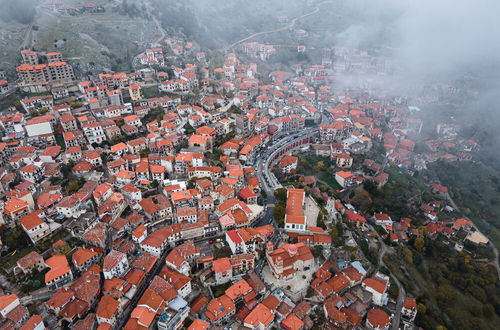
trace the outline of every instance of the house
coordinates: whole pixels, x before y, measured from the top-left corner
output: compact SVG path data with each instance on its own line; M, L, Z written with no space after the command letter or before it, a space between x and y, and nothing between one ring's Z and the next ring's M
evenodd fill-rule
M307 226L307 221L306 217L303 213L303 209L305 197L305 191L302 189L287 189L287 199L285 217L285 227L284 227L286 231L305 231Z
M159 194L143 199L138 203L144 212L147 218L149 218L152 222L163 221L167 219L172 217L172 206L168 198L165 195Z
M126 124L134 126L142 126L142 123L140 119L137 115L133 114L135 115L130 115L123 118L123 119L125 123Z
M241 190L240 191L238 194L239 197L248 204L257 204L257 198L258 198L257 194L247 187L246 187Z
M135 172L126 170L119 170L115 175L117 182L120 187L123 186L127 185L132 183L135 178Z
M188 330L205 330L209 329L210 325L210 323L204 321L199 319L195 319L188 328Z
M372 180L378 185L376 186L380 189L388 182L389 178L389 174L384 172L383 172L379 174Z
M431 192L443 198L447 198L449 197L448 192L448 188L444 186L437 184L433 184L431 187Z
M31 212L31 208L27 202L21 199L15 198L9 198L4 204L4 214L13 221L18 219L26 215L30 212Z
M46 214L42 210L38 210L34 212L20 218L19 221L23 229L28 235L33 243L36 243L41 240L50 235L52 231L47 223L40 218Z
M455 220L452 227L454 230L458 230L462 229L466 231L470 231L472 228L472 221L463 218L459 218Z
M64 132L63 135L64 141L66 148L75 147L79 146L80 143L77 137L73 131L67 131L69 132ZM74 150L71 152L68 150L66 150L66 153L73 153L77 150ZM73 156L72 159L74 160Z
M18 306L20 305L20 301L17 295L15 294L12 294L8 295L4 295L0 296L0 315L4 318L6 318L8 314Z
M133 184L129 183L129 184L122 186L120 189L124 196L133 201L138 202L143 199L142 195L142 191L136 186Z
M177 249L173 249L167 256L165 259L165 265L175 270L184 275L188 276L191 268L189 264L185 258L179 253Z
M117 317L119 316L120 310L120 302L115 299L110 295L103 295L98 304L96 312L97 323L102 324L104 323L113 326L115 325Z
M76 164L72 167L72 171L79 178L89 174L93 167L94 166L90 163L86 161L80 161L80 162Z
M337 155L336 156L336 163L337 167L344 168L349 168L351 167L353 162L353 158L348 154L344 152L341 153Z
M213 261L212 265L212 269L214 272L217 285L223 284L228 282L232 280L233 276L232 271L232 267L229 258L221 258Z
M214 208L215 207L214 200L211 196L206 196L199 199L198 200L198 207L200 211L212 211Z
M46 265L51 269L45 274L45 284L52 289L60 288L62 286L72 281L73 279L73 275L72 273L65 255L55 255L45 261Z
M177 222L186 222L193 223L197 222L198 216L198 212L196 207L180 207L178 208L177 209Z
M142 151L147 149L148 147L147 139L143 137L139 137L139 138L134 139L127 142L128 149L130 154L138 154Z
M17 263L18 268L25 274L31 273L34 270L41 271L46 268L46 265L43 258L40 254L35 251L33 251L18 260Z
M388 301L388 293L387 293L389 286L389 279L387 276L380 273L377 273L376 275L370 278L366 278L362 283L362 288L371 293L372 295L372 299L373 303L377 305L382 306L386 305Z
M281 323L281 327L286 330L300 330L305 329L305 324L298 316L293 313L290 313Z
M103 267L103 273L105 279L110 279L114 277L121 277L126 274L129 269L129 265L127 255L119 251L115 250L111 250L111 252L104 258Z
M190 149L198 149L203 152L211 151L212 149L212 137L207 135L200 135L194 134L190 136L188 140L188 144Z
M274 321L275 315L267 306L262 303L260 303L245 317L244 322L244 326L253 329L271 329Z
M75 295L73 291L67 288L62 287L57 290L45 304L49 312L57 315L68 303L75 299Z
M326 248L330 248L332 243L332 238L330 234L325 232L322 228L318 227L309 227L309 231L304 234L300 234L296 235L298 242L302 242L309 246L322 246ZM290 237L293 234L289 234Z
M100 144L107 139L106 138L102 125L99 122L95 121L93 122L87 123L82 125L82 128L85 135L89 143L91 144L95 143Z
M236 307L231 299L227 295L223 295L219 297L212 299L207 306L205 314L208 320L217 325L219 325L227 321L234 315L236 311Z
M165 265L162 269L160 273L160 277L161 277L171 284L182 298L186 298L192 291L191 278Z
M42 330L46 329L43 319L40 315L36 314L32 316L23 324L23 326L19 329L22 330Z
M92 246L99 247L104 249L106 245L107 229L107 224L99 221L95 221L91 220L84 223L87 227L90 223L90 226L85 231L81 237L82 241Z
M174 225L166 226L154 231L143 240L140 244L141 249L159 258L165 248L169 245L173 246L181 237L181 232L179 223Z
M99 253L91 249L80 247L72 254L72 263L75 268L76 269L81 272L85 271L92 265L97 263L100 257Z
M153 181L162 182L164 182L163 181L165 177L164 175L166 171L166 168L163 166L162 165L150 164L149 169L150 169L151 177Z
M46 149L39 153L39 157L42 162L45 163L51 163L55 162L58 158L61 152L61 146L48 146Z
M129 90L129 94L132 101L137 101L142 99L142 91L139 85L137 84L130 84L128 90Z
M70 195L65 197L60 201L60 202L56 204L56 210L59 214L63 215L67 218L78 217L80 214L80 201L78 197L74 195Z
M392 231L393 222L391 218L388 214L382 213L377 213L373 216L372 220L375 221L375 224L382 227L388 232Z
M347 316L344 312L344 307L346 303L346 299L336 294L334 294L324 301L323 308L325 314L336 327L347 328L348 324L347 323Z
M139 244L146 239L147 235L147 227L146 227L142 224L141 224L133 231L131 236L133 241Z
M339 185L344 188L349 186L353 184L355 177L350 171L338 171L337 173L336 171L335 178L336 180Z
M62 114L59 119L63 128L64 131L71 131L76 130L78 129L77 122L75 118L72 114L68 113L64 113L66 114Z
M124 278L124 280L128 280L128 278L132 277L135 272L139 271L142 276L150 272L158 261L158 258L148 253L145 252L142 254L132 262L131 267L133 270L127 273L127 274Z
M233 254L246 253L251 253L255 251L255 238L244 228L239 229L226 231L225 236L226 236L226 240Z
M368 329L375 330L388 330L390 327L390 320L391 322L389 315L387 315L387 313L382 310L378 308L373 308L368 311L365 324Z
M106 183L105 183L98 185L92 193L95 201L98 206L108 199L113 193L113 189L112 186Z
M402 308L402 314L401 314L403 318L411 322L415 320L417 313L417 305L416 300L415 298L405 297Z
M294 156L289 155L285 155L279 162L279 166L282 172L285 173L291 173L296 170L298 162L298 158Z
M39 182L42 178L43 176L43 172L42 168L37 166L33 164L28 164L20 169L19 172L22 178L25 180L35 183Z

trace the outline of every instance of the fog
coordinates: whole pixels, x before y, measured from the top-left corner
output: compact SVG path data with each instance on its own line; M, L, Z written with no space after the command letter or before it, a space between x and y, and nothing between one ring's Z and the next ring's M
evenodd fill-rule
M472 76L487 79L487 83L481 83L481 91L500 89L500 20L497 16L500 12L500 1L492 0L346 0L325 1L318 16L327 16L332 22L340 17L347 23L325 32L331 36L334 44L316 45L320 47L342 46L375 49L395 63L397 78L366 77L373 81L377 81L381 87L389 90L431 82L449 82L464 76ZM293 18L311 10L303 0L257 0L253 1L233 0L222 2L215 0L188 0L179 2L174 0L152 0L157 15L168 32L182 31L190 38L212 48L219 48L252 33L272 28L277 16L286 15ZM31 21L38 0L0 0L0 17L6 20L13 20L26 23ZM348 85L357 79L342 77L341 82Z
M500 142L500 110L498 99L500 92L500 20L497 16L500 12L500 1L486 0L471 1L463 0L410 0L406 1L386 0L375 1L361 0L352 0L348 6L350 12L359 13L359 19L342 31L335 33L339 44L352 47L361 47L383 41L378 45L389 58L396 63L397 71L395 75L381 79L374 77L364 77L378 83L379 92L383 94L388 91L408 92L407 86L416 87L421 92L422 86L441 83L448 84L458 80L464 82L466 87L476 91L475 97L466 97L461 105L443 103L440 107L428 109L426 120L435 124L437 120L450 120L461 124L464 128L464 136L478 139L482 146L483 155L491 166L498 168L500 157L497 146ZM351 77L340 77L340 81L348 86Z
M27 24L31 23L35 14L35 6L40 1L36 0L0 0L0 19L1 19L7 22L16 21L23 24Z
M454 74L458 71L474 70L484 65L498 65L500 48L500 21L497 16L500 11L500 2L492 0L480 0L476 1L460 0L416 0L406 1L386 0L378 1L356 0L349 3L372 16L377 13L376 17L386 21L375 21L375 26L355 25L350 28L350 41L362 40L370 37L370 33L364 32L383 28L387 29L387 42L393 49L395 59L410 73L417 75L443 75ZM394 18L388 17L387 13L397 13Z

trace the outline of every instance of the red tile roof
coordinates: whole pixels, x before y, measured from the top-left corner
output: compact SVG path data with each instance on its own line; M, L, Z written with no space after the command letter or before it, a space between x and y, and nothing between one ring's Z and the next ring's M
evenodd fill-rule
M369 322L373 327L381 329L388 325L390 321L390 319L389 315L382 310L378 308L372 308L367 314L367 322Z

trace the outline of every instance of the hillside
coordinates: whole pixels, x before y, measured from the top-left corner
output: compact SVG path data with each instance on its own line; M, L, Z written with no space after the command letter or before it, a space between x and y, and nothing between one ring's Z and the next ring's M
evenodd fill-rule
M1 24L0 35L4 58L6 58L3 68L7 68L7 63L15 63L19 49L27 47L43 52L60 51L70 60L79 60L75 68L80 74L89 71L97 72L104 70L128 70L133 56L139 53L138 49L146 47L152 42L158 39L160 34L141 1L133 1L113 2L102 0L97 0L93 2L96 6L102 6L103 10L99 12L88 12L56 11L43 1L34 9L33 18L23 24L17 21L12 21L7 24ZM82 1L68 0L64 2L78 8ZM33 0L30 8L35 8L35 4Z
M291 18L298 16L311 10L310 6L306 5L304 1L293 0L289 1L284 0L274 1L258 0L254 1L236 0L230 2L213 0L205 0L199 1L191 0L180 2L173 0L153 0L153 5L163 26L169 33L176 32L182 32L186 37L194 39L203 46L211 48L217 48L236 41L253 33L275 28L283 27L287 23L278 21L278 16L285 16Z

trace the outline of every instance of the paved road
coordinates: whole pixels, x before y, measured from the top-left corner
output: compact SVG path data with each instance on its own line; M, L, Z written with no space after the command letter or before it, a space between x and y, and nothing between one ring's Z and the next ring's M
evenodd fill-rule
M404 287L400 282L396 276L392 274L389 269L386 265L384 261L384 257L391 248L387 246L383 240L379 237L377 237L380 244L380 248L378 256L378 264L374 272L375 274L381 268L379 267L384 267L389 270L390 275L398 287L398 295L396 303L396 311L392 319L391 329L395 330L399 328L401 316L402 308L406 294ZM371 230L375 230L372 227Z
M398 296L396 306L396 312L394 316L393 317L392 322L391 329L395 330L399 329L399 327L401 319L402 308L406 294L404 287L399 281L396 276L393 275L392 277L394 281L397 285L399 289L398 292Z
M28 295L21 297L21 300L22 304L26 305L32 303L32 302L42 300L51 297L55 292L55 290L52 290L48 287L44 287L40 289L32 292Z
M146 2L146 8L150 17L152 17L153 22L154 22L161 34L161 35L158 39L153 42L153 44L160 44L162 40L166 37L167 33L166 32L163 28L161 24L158 20L156 16L157 15L152 14L151 11L152 8L151 7L150 2Z
M259 226L267 224L271 224L276 227L276 224L273 219L274 206L277 201L274 195L274 190L282 186L280 184L276 179L270 170L272 166L274 155L282 150L292 143L307 136L309 134L316 134L316 130L304 132L286 136L274 142L272 146L267 150L260 150L253 159L256 159L255 163L256 175L263 189L267 193L265 214L259 218L254 224L254 226Z
M258 32L246 37L239 40L230 45L223 48L223 52L227 51L231 49L241 43L251 39L258 36L280 32L290 29L294 27L297 21L304 18L315 14L319 11L321 6L326 3L333 2L331 1L325 1L316 5L315 9L312 11L303 15L293 18L290 24L284 27L272 30Z

